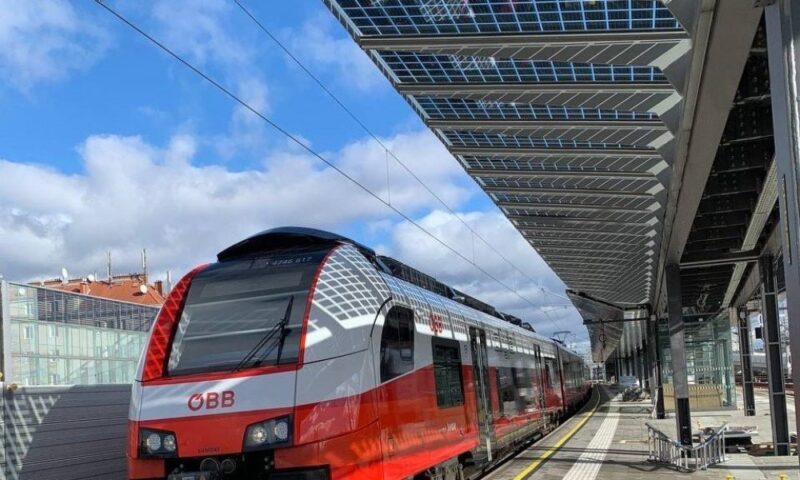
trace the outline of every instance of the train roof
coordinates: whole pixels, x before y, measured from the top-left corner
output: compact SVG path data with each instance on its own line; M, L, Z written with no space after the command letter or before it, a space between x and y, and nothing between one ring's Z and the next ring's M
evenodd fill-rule
M379 269L395 277L484 313L493 318L513 325L541 340L551 341L563 350L570 352L566 347L536 333L530 324L515 316L501 312L494 307L473 297L455 289L431 276L390 257L377 255L374 250L347 237L326 231L312 228L287 226L265 230L243 240L221 251L217 256L219 261L226 261L263 252L279 249L292 249L300 247L319 247L346 244L352 245L368 258Z

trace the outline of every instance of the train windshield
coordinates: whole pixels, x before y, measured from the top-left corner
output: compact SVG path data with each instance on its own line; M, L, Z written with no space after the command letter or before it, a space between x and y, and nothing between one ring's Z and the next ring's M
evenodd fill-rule
M227 261L215 264L198 274L192 281L171 348L167 369L167 375L181 375L214 371L231 371L260 366L295 363L298 359L302 326L307 296L315 273L326 252L317 250Z

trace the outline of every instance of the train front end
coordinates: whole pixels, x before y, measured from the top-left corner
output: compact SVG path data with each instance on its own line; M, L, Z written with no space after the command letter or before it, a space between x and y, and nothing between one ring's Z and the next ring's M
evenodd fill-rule
M374 399L369 398L374 376L368 331L380 307L379 293L371 288L372 301L362 312L362 324L336 339L334 335L344 327L325 307L325 279L337 271L352 271L357 277L366 260L351 246L305 233L273 231L253 237L220 253L218 262L193 269L173 288L155 322L134 383L129 416L128 449L129 479L208 480L247 479L274 480L333 480L336 461L349 463L348 451L354 442L368 450L373 435L368 426L375 422ZM332 459L320 452L345 452Z

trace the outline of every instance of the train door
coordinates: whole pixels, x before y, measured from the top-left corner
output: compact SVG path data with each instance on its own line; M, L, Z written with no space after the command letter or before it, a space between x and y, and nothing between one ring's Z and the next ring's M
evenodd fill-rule
M535 370L538 381L538 405L540 410L543 411L546 409L545 392L546 387L545 382L545 376L544 372L545 368L539 345L535 345L535 358L536 366Z
M565 369L566 364L564 362L559 349L556 347L556 359L559 371L558 372L558 378L560 382L560 386L562 402L562 412L566 412L569 404L569 400L566 393L565 380L566 380Z
M478 451L479 456L483 457L488 461L492 461L492 443L495 441L489 383L488 356L486 346L486 336L485 331L470 327L470 341L473 365L473 374L477 400L480 443ZM476 462L483 460L476 458Z

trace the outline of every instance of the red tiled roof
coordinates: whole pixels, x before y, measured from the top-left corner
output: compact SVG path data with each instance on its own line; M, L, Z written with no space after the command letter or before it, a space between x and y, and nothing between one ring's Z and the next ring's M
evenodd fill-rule
M124 276L115 276L112 281L102 280L90 282L83 279L70 280L64 284L60 279L43 281L45 287L107 299L130 302L139 304L160 306L164 303L163 291L161 287L161 282L156 282L156 285L147 285L147 291L143 294L140 288L143 283L143 276L137 275L128 275Z

